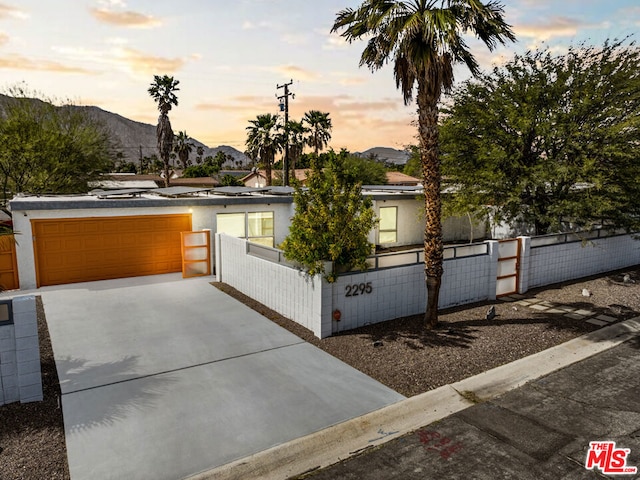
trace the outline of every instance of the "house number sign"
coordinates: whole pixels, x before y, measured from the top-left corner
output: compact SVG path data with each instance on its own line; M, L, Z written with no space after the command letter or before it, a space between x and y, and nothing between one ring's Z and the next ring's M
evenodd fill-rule
M353 297L367 294L371 294L373 291L372 282L366 282L368 283L353 284L345 286L346 297Z

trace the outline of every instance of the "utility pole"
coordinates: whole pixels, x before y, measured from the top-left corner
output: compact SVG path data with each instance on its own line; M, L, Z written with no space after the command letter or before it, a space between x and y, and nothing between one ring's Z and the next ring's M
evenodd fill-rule
M289 86L293 85L293 80L282 85L277 85L277 90L284 88L284 94L280 96L276 95L276 96L280 102L280 108L285 114L285 136L286 140L285 145L285 153L283 165L284 174L283 177L285 186L289 186L289 130L288 125L289 119L288 115L289 111L289 96L295 99L295 95L289 91Z

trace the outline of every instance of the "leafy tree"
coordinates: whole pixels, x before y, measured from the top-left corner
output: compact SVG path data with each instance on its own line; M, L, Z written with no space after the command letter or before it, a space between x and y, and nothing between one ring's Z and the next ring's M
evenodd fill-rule
M438 154L438 106L442 92L449 92L454 84L453 65L462 62L476 75L480 68L462 36L468 33L475 34L491 51L498 44L515 38L509 26L504 22L502 5L496 1L464 0L412 0L408 1L366 0L356 9L348 8L339 12L332 29L333 33L342 30L342 35L350 42L365 38L368 42L362 54L360 63L376 71L392 60L397 87L401 89L406 104L412 101L414 87L417 83L418 126L425 201L425 237L424 242L427 295L427 307L425 315L425 328L434 328L438 321L437 307L443 269L443 250L440 189L441 185L440 161Z
M179 81L170 76L165 75L163 76L154 75L154 81L148 89L149 94L157 104L160 114L156 131L158 151L163 164L163 168L165 187L169 187L170 178L171 174L170 167L171 154L173 146L174 136L168 114L173 105L178 106L178 99L175 92L180 90L178 87Z
M329 117L329 113L325 113L315 110L310 110L312 111L306 112L301 122L308 132L307 144L314 149L315 156L318 157L320 151L326 147L331 138L332 121Z
M183 172L182 176L186 178L214 177L220 172L222 164L226 161L226 155L222 152L218 152L215 157L207 156L202 164L189 166Z
M220 180L220 184L223 186L244 186L244 184L241 180L234 176L230 174L224 174Z
M403 173L410 176L417 178L422 178L421 159L420 147L412 145L407 148L410 152L410 156L405 165L403 169Z
M371 185L383 185L387 183L386 170L383 164L374 159L360 157L352 154L343 148L338 155L332 149L325 155L329 158L325 162L329 171L336 165L340 166L341 173L350 184Z
M474 81L466 82L454 92L452 105L442 128L443 168L458 190L459 201L471 209L479 210L491 204L502 221L522 220L535 227L537 235L562 230L569 224L586 230L602 224L618 227L640 228L640 165L638 161L638 141L640 134L640 52L635 44L622 39L596 47L583 44L572 46L566 54L555 56L547 49L515 56L511 61Z
M368 241L368 236L375 223L371 198L362 196L360 184L351 182L336 158L329 159L328 168L322 171L315 162L307 179L306 188L296 187L294 195L295 211L288 236L282 245L285 257L304 266L310 275L325 274L330 283L336 280L336 272L353 268L366 268L366 260L373 247ZM333 273L327 273L323 265L328 261L333 263Z
M282 137L279 133L279 126L277 120L277 116L270 114L257 115L257 119L248 121L251 125L247 127L247 136L246 143L248 156L255 161L259 159L265 169L266 177L266 184L271 186L272 180L272 168L276 153L283 149Z
M24 192L37 193L80 193L88 191L88 182L97 179L100 174L113 170L115 154L112 140L105 126L96 120L87 109L70 105L55 106L53 101L23 87L14 87L7 90L8 96L3 96L0 106L0 177L5 200L12 193Z
M181 131L175 136L174 140L174 144L173 151L177 155L179 159L182 164L183 169L186 169L189 165L189 158L190 154L193 150L194 145L191 140L186 131Z

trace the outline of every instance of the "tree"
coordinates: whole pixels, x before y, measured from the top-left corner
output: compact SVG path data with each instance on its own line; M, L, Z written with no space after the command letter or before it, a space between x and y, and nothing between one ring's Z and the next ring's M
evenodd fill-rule
M246 142L248 156L255 161L259 159L265 169L266 175L266 184L269 186L272 182L272 168L276 153L283 149L282 138L279 134L279 129L277 120L277 116L270 114L257 115L257 119L248 121L251 125L247 127L248 132Z
M189 165L189 158L190 154L193 150L194 145L191 141L191 138L188 136L186 131L181 131L175 136L174 141L174 145L173 150L177 155L179 159L182 164L183 169L186 169Z
M434 328L438 321L438 300L443 270L443 250L441 208L441 177L438 150L438 106L442 92L450 92L454 81L453 64L464 63L475 76L480 70L463 37L467 33L475 34L491 51L499 44L515 38L509 26L504 22L502 5L494 0L484 3L479 0L413 0L409 1L365 0L357 9L347 8L337 14L332 32L343 30L341 35L351 42L364 38L369 40L361 56L360 66L366 65L373 71L382 68L389 60L393 60L396 85L402 92L405 104L412 102L414 87L417 83L418 126L425 201L425 227L424 250L427 293L427 308L425 314L425 328Z
M296 166L301 159L306 141L306 136L309 130L300 122L290 120L288 124L289 162L291 171L295 173ZM293 178L295 178L295 174L294 174Z
M332 123L328 113L324 113L316 110L311 110L305 114L302 120L302 124L306 127L308 131L307 144L314 149L314 152L317 158L320 151L326 147L331 138Z
M380 162L369 158L365 158L352 154L343 148L338 155L332 149L325 154L328 158L322 163L326 163L326 169L330 171L335 165L339 165L341 174L350 185L354 184L367 185L383 185L387 183L386 170L385 166Z
M341 167L341 163L334 158L329 160L327 169L323 171L314 161L305 189L296 185L294 195L295 211L289 234L281 246L287 259L297 262L304 266L310 275L325 274L330 282L335 281L337 272L354 268L366 268L366 259L371 254L373 245L368 242L368 236L375 223L371 198L362 196L360 184L351 182ZM325 265L327 261L333 263L332 273L325 272Z
M410 152L410 156L405 165L403 169L403 173L410 176L417 178L422 178L421 160L421 156L420 149L417 145L412 145L406 148Z
M170 178L171 174L170 169L170 157L173 146L174 136L168 114L173 105L178 106L178 98L174 92L179 91L179 81L170 76L166 75L162 76L154 75L154 81L148 89L149 94L157 104L160 114L156 131L158 152L163 163L163 168L165 187L169 187Z
M589 229L601 225L637 229L640 225L640 166L638 159L640 128L640 52L634 42L616 40L597 47L581 44L570 47L565 55L553 55L548 49L517 55L506 64L472 82L466 82L454 92L452 105L442 128L443 168L456 187L461 202L476 210L491 205L500 220L511 222L518 220L534 226L537 234L561 231L568 226Z
M218 151L215 157L207 156L202 164L188 166L183 172L182 176L186 178L191 178L214 177L220 172L222 164L226 161L227 158L224 152Z
M113 142L105 126L96 120L88 109L71 105L55 106L55 101L23 87L13 87L7 90L8 96L0 97L0 174L5 200L13 193L26 192L37 194L48 193L83 193L88 191L88 182L113 169L116 154Z

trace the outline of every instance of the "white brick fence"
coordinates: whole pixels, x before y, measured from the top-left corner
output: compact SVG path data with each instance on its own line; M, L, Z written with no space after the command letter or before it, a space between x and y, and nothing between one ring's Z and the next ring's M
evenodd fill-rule
M43 400L43 396L37 323L36 304L34 296L20 296L1 304L3 308L0 325L0 405L16 402L26 403Z
M371 257L371 270L338 275L336 283L329 284L319 276L311 277L285 263L280 251L250 244L243 240L218 234L216 238L216 250L217 280L228 284L272 309L304 326L322 339L334 333L401 317L423 313L426 307L426 292L423 257L419 250ZM640 242L629 235L620 235L587 239L564 234L544 237L521 237L520 267L518 276L519 292L523 293L532 288L640 264ZM444 271L439 301L441 308L495 299L498 264L498 241L489 241L477 244L445 248Z

